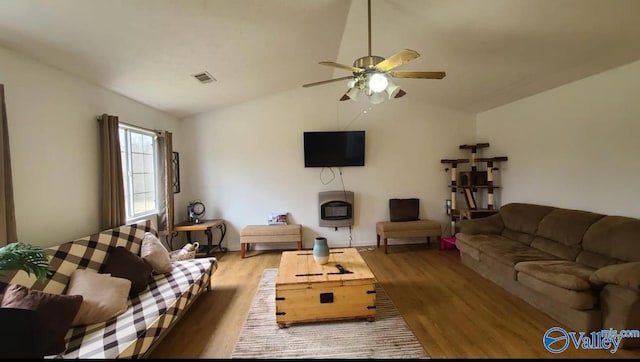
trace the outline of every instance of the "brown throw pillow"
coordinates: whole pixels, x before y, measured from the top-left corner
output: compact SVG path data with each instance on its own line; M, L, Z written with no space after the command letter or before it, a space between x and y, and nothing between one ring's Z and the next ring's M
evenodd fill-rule
M94 271L83 269L77 269L72 273L66 294L69 295L81 295L83 299L81 306L72 323L72 326L86 325L96 323L104 322L125 312L128 307L128 298L131 286L131 281L123 278L113 277L107 274L100 274Z
M76 295L60 295L48 293L28 288L24 286L15 284L10 284L5 290L0 306L4 308L15 308L33 310L37 312L38 326L38 335L39 347L42 355L52 355L60 353L65 350L65 336L67 332L72 325L72 321L79 310L82 302L82 296ZM7 326L2 326L2 328L7 328Z
M155 235L149 232L146 232L142 241L141 250L141 257L145 260L152 266L153 272L159 274L170 273L173 269L169 252Z
M110 274L114 277L123 278L130 280L131 284L130 296L136 296L141 292L146 289L152 278L152 268L149 263L122 246L118 246L110 252L104 265L101 271L103 273Z
M419 220L419 199L415 198L401 199L396 198L394 199L390 199L389 202L390 219L392 222L399 221L414 221Z

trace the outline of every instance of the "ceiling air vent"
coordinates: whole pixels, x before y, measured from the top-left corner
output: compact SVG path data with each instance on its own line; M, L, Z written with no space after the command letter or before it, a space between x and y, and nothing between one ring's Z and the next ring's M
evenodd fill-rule
M216 81L216 80L212 75L205 71L200 73L195 74L191 75L203 84L208 83L210 83Z

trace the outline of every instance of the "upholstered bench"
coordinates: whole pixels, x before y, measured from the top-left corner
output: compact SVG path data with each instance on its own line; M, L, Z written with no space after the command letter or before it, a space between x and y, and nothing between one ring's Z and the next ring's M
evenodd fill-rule
M403 221L381 221L376 223L377 243L377 247L380 247L380 241L382 238L384 245L384 251L386 255L388 251L388 238L405 238L426 237L428 242L430 242L431 237L437 237L436 242L440 237L442 232L440 223L432 220L424 219L425 220Z
M258 243L270 243L293 242L297 242L297 249L302 251L302 240L301 235L302 227L298 224L291 224L289 225L247 225L241 230L240 235L241 258L245 258L245 253L250 250L250 245Z

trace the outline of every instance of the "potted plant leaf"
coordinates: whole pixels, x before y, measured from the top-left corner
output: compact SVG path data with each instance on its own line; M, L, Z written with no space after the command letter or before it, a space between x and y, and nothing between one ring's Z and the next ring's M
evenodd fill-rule
M48 275L50 275L48 255L44 249L38 246L19 242L14 242L0 248L0 271L6 271L23 270L29 274L33 273L39 281L44 281Z

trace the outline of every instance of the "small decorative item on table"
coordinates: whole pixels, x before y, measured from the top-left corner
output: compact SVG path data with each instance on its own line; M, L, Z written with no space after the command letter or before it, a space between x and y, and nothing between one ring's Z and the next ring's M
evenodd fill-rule
M327 263L329 258L329 250L328 246L327 239L323 237L316 237L314 243L313 251L313 255L314 259L317 263L322 265Z
M269 225L287 225L288 223L288 216L287 218L288 213L284 212L279 212L281 213L273 213L269 214L268 220L267 223Z

